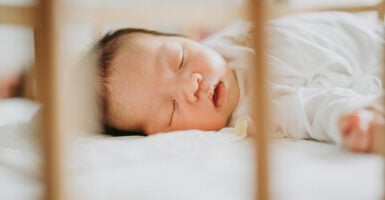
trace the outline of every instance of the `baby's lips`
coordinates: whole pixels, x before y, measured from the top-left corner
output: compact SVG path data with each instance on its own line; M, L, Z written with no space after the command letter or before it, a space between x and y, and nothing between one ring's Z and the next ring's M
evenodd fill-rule
M213 100L214 106L218 108L222 106L224 102L226 94L226 89L224 84L221 80L216 86L214 90Z
M215 85L210 85L208 88L207 92L208 94L208 98L210 101L211 102L214 104L213 99L215 87Z

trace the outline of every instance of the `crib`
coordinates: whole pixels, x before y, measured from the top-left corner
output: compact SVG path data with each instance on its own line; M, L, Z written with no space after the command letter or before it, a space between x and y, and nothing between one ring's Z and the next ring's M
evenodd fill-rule
M145 28L152 28L160 25L171 24L169 30L176 30L172 27L178 27L180 31L194 38L201 37L201 27L209 28L216 27L212 31L222 28L228 24L235 18L240 18L252 20L255 26L255 41L254 48L257 53L255 58L256 68L255 78L256 104L253 106L258 129L258 137L254 137L256 182L254 194L255 198L262 200L274 199L270 187L269 142L267 136L267 127L269 116L269 112L265 97L268 92L264 86L266 79L265 43L266 35L263 30L264 21L295 13L314 11L331 11L363 12L376 11L379 19L383 20L385 13L385 1L343 1L339 4L307 4L284 0L268 1L259 0L249 1L216 1L208 3L197 1L154 3L132 3L105 5L90 5L73 1L47 0L41 0L38 4L24 5L0 5L0 23L16 24L33 27L35 43L35 61L32 76L36 76L37 86L37 99L43 105L40 135L42 142L44 176L44 200L76 199L80 197L73 196L65 189L67 184L72 184L64 174L63 166L64 148L77 134L82 135L93 133L99 129L98 125L88 122L96 119L95 105L88 105L93 97L86 87L93 69L85 69L79 73L75 80L68 76L72 69L79 66L71 61L82 52L66 52L70 47L68 41L67 28L87 26L87 32L96 37L107 30L117 27L131 26ZM385 155L385 140L382 140L383 147L382 155ZM77 96L74 99L68 96ZM72 113L77 113L75 118ZM207 16L215 16L208 19Z

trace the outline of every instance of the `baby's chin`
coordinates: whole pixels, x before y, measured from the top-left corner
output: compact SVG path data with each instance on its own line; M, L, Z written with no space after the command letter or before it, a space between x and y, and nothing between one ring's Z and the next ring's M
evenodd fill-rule
M218 131L227 126L227 120L219 120L217 121L212 121L207 124L203 125L201 128L197 128L204 131Z

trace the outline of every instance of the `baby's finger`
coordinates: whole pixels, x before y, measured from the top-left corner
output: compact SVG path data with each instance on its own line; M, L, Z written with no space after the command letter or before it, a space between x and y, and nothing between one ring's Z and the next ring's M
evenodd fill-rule
M339 120L338 124L339 130L342 135L346 135L348 130L347 130L349 126L348 119L347 121L346 116L342 116Z
M385 141L385 128L383 123L379 123L373 122L372 128L373 132L372 137L371 152L373 152L380 153L385 151L385 146L383 145L383 141Z
M349 149L355 152L364 152L368 151L369 143L370 141L367 132L364 131L358 128L355 129L350 132L349 143Z
M375 116L373 112L365 109L361 110L360 109L357 113L359 118L359 123L360 129L364 131L364 132L368 132L370 127L371 122L373 121Z
M360 134L359 136L360 140L359 144L360 152L369 152L371 148L371 145L373 132L372 127L370 122L367 129L368 130L364 130L360 129Z
M345 147L349 150L352 151L356 151L358 150L357 146L357 142L356 135L358 134L354 133L357 131L355 130L352 130L348 131L348 132L344 138Z
M350 113L342 116L339 121L339 129L343 137L347 136L351 131L354 127L359 125L359 118L356 112L352 113Z

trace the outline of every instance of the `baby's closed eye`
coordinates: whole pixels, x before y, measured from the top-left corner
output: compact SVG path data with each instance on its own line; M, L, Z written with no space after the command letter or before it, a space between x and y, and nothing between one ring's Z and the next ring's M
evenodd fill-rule
M184 61L185 55L184 49L185 48L181 47L179 58L180 61L179 66L179 70L181 70L182 69L184 65Z

